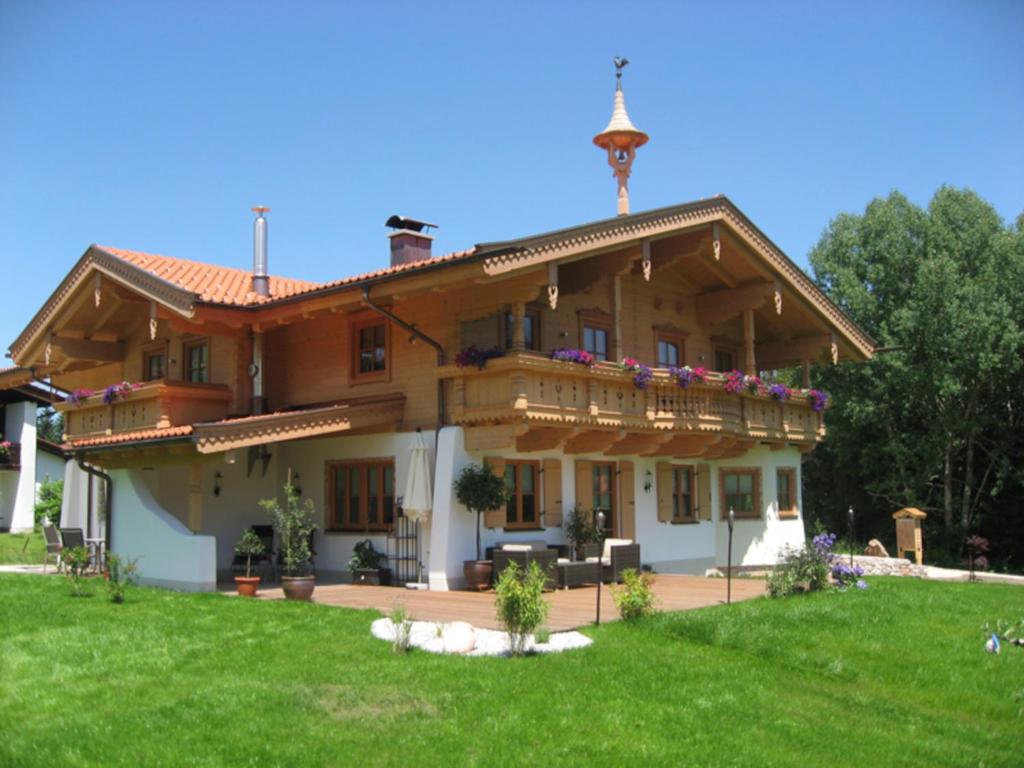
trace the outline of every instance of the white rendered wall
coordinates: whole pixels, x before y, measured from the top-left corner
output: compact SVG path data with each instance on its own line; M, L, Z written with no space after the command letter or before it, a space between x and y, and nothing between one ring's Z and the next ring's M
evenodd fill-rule
M152 495L139 470L112 470L110 474L113 482L111 551L131 560L137 559L139 579L141 583L189 591L213 591L216 587L216 542L212 536L193 534L173 515L161 506Z
M7 530L10 528L13 515L14 506L17 496L19 473L14 471L0 471L0 530Z
M34 527L34 517L37 443L36 426L36 404L32 402L22 402L7 405L4 409L6 413L5 436L7 440L20 443L20 470L17 474L17 481L7 522L12 532L31 531Z

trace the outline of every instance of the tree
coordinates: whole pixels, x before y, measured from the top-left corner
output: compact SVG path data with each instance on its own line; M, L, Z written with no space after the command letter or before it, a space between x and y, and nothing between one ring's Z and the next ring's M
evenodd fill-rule
M37 435L41 438L59 444L63 442L64 421L62 414L57 412L50 406L38 408L36 417Z
M455 482L454 487L457 499L471 512L476 512L476 551L477 561L481 560L481 548L480 517L482 512L499 508L506 503L508 496L504 478L495 474L485 460L482 464L470 464L464 468Z
M829 438L811 457L806 467L808 503L813 513L836 525L849 503L858 508L861 531L891 532L890 513L899 506L916 505L934 512L941 521L947 550L958 553L966 531L985 530L1005 564L1022 558L1020 536L1010 535L1021 526L1020 501L1024 499L1021 424L1024 407L1024 265L1024 216L1006 228L995 211L972 191L942 187L923 211L898 193L870 202L863 215L842 214L833 221L809 256L817 284L875 339L883 351L865 365L815 368L816 383L832 393L834 405L829 413Z

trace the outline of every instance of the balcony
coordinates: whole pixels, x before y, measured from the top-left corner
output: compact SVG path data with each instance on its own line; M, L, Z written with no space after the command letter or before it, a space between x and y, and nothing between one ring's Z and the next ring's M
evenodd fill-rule
M5 446L0 448L0 470L20 470L21 444L16 442L10 442Z
M739 456L761 441L779 448L790 443L805 451L814 447L825 435L822 416L803 400L777 401L766 395L725 392L722 378L712 373L708 382L680 388L665 369L653 369L654 378L643 391L635 387L632 374L606 362L589 368L528 353L516 353L488 361L484 370L444 366L437 375L448 382L448 422L466 428L468 450L515 446L519 451L561 449L568 453L599 452L609 455L637 455L718 458Z
M69 402L55 406L64 414L66 439L72 443L76 440L189 425L197 422L223 419L227 414L232 392L224 385L160 381L140 385L109 403L105 402L102 390L74 404Z

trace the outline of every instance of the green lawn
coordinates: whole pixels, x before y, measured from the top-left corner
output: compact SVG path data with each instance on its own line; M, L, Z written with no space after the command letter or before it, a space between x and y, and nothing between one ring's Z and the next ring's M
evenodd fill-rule
M45 547L43 536L40 531L28 534L22 534L0 533L0 564L29 564L38 565L42 564Z
M182 595L154 589L133 590L126 605L113 605L99 590L92 598L72 598L59 578L0 574L0 765L34 766L253 765L503 765L924 766L1020 766L1024 760L1024 649L1008 647L1000 657L985 654L979 626L987 620L1022 618L1024 589L1008 585L948 584L873 578L869 591L767 599L679 614L662 614L632 627L619 622L593 631L594 647L557 656L507 659L438 657L417 651L400 658L368 634L375 613L290 603L249 601L217 595Z

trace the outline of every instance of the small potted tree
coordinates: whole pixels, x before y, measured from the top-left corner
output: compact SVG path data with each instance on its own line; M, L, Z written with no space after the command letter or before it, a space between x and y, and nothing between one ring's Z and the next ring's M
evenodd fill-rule
M240 596L255 597L261 577L251 575L251 557L262 555L265 551L265 546L259 536L251 529L247 529L233 549L235 554L241 557L245 557L246 567L245 576L235 576L237 591Z
M368 538L355 544L353 555L348 564L348 568L352 575L353 583L357 584L389 586L391 582L391 569L386 567L388 559L385 553L377 551Z
M586 545L598 542L598 532L594 523L594 516L592 511L586 511L577 504L567 519L565 528L566 536L573 548L576 560L583 560Z
M493 562L481 559L480 515L485 511L500 509L506 502L508 494L504 478L494 474L491 468L486 462L479 464L472 464L464 468L454 484L457 498L469 511L476 513L476 560L464 560L464 574L468 588L482 590L488 587L492 578Z
M282 588L286 599L307 601L311 599L315 584L315 576L311 573L312 555L310 548L310 539L315 527L313 520L314 509L312 501L308 498L302 506L297 492L289 481L284 486L286 503L283 509L275 498L260 500L260 505L269 516L281 544Z

